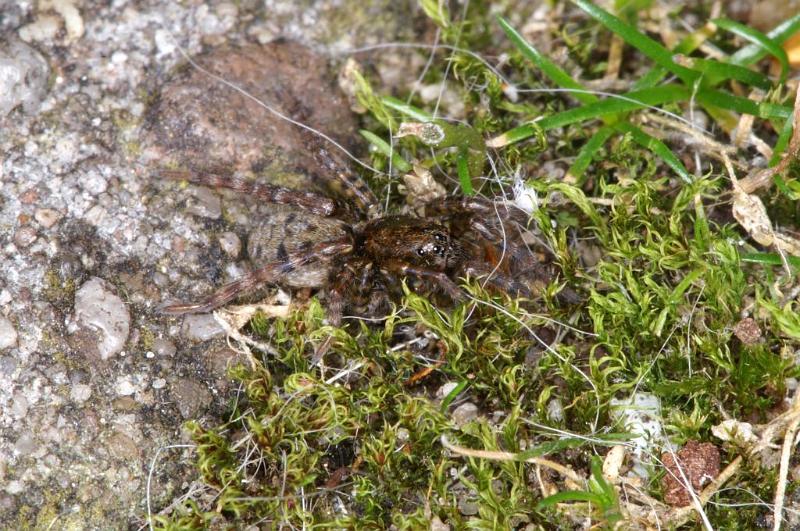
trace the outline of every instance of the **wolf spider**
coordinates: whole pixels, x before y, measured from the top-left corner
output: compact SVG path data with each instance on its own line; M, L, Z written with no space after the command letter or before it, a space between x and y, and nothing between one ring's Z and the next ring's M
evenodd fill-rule
M326 292L329 322L339 325L345 309L365 308L369 316L378 313L397 292L400 278L408 280L414 288L445 295L454 302L465 297L454 279L465 277L481 278L490 286L507 293L530 296L532 281L549 280L552 276L548 266L522 242L519 231L510 228L527 223L527 215L478 197L449 198L425 204L425 217L383 214L376 196L356 174L344 171L325 149L318 147L314 149L317 162L329 172L318 177L337 185L343 197L338 201L318 192L294 190L274 185L250 181L237 176L191 171L160 171L162 176L173 179L185 179L194 184L234 190L268 203L293 206L297 211L275 214L255 227L248 238L247 251L255 269L198 302L165 306L160 311L173 315L209 312L265 284L276 284L296 288L322 289Z

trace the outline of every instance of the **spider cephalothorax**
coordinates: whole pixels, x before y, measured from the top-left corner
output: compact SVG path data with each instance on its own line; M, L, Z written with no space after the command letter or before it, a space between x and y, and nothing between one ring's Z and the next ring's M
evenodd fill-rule
M330 322L339 323L344 310L376 312L397 292L402 279L413 279L414 285L432 292L442 292L454 301L464 296L455 281L463 277L481 278L496 289L529 296L531 284L553 274L519 238L519 225L525 219L487 200L476 198L449 198L425 206L426 218L403 215L381 215L378 201L363 181L353 174L336 168L325 149L317 149L316 155L331 172L319 179L335 180L344 197L338 201L319 193L293 190L234 177L195 172L162 171L165 177L186 179L195 184L226 188L251 195L267 202L295 206L296 212L277 211L251 231L247 248L254 270L224 286L203 301L190 304L172 304L161 309L166 313L177 314L206 312L226 304L238 296L265 284L321 289L326 293Z

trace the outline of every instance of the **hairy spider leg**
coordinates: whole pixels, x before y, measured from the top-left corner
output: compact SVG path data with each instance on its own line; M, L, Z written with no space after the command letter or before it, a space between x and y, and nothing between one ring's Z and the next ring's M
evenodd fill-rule
M418 278L426 280L434 281L436 286L440 288L454 301L460 301L465 299L464 294L457 284L444 272L411 265L402 262L392 261L383 264L387 271L402 276L412 275Z
M330 173L332 177L325 175L320 177L328 181L346 197L355 203L359 211L367 214L368 219L380 214L380 206L376 197L372 191L364 181L346 165L338 163L327 149L321 146L318 141L314 139L314 155L317 162Z
M186 180L194 184L218 188L224 188L247 194L271 203L295 206L309 212L320 216L329 217L334 216L342 209L335 201L321 194L309 191L302 191L274 185L252 181L238 176L203 172L196 172L185 170L169 170L163 169L158 171L159 176L174 180Z
M318 243L306 251L289 256L286 260L271 262L249 273L238 279L223 286L210 296L196 303L178 304L169 305L159 309L161 313L172 315L179 315L191 313L206 313L226 304L234 299L241 293L258 287L267 283L273 283L279 280L281 276L291 272L297 268L312 262L345 254L352 251L352 241L347 237Z
M329 323L335 326L340 326L344 309L344 296L351 288L356 275L352 269L363 261L360 259L356 259L349 263L343 263L332 271L330 284L327 291L327 315Z

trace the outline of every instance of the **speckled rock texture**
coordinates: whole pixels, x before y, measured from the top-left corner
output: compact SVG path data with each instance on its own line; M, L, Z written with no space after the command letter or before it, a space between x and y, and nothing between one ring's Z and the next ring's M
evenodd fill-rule
M166 0L120 1L41 0L28 2L0 1L0 287L0 529L136 529L146 527L148 511L160 512L187 490L194 478L189 441L181 430L185 419L218 424L236 390L225 375L226 366L235 356L212 317L170 318L155 311L164 301L201 295L245 270L244 253L248 233L266 207L232 195L156 178L156 168L169 162L185 166L210 164L254 176L303 183L315 169L304 155L302 135L244 97L186 65L177 45L222 76L235 78L283 113L320 126L347 146L357 149L357 122L336 87L337 62L331 56L348 48L396 40L412 41L422 15L413 2L320 1L171 2ZM295 41L269 44L282 36Z

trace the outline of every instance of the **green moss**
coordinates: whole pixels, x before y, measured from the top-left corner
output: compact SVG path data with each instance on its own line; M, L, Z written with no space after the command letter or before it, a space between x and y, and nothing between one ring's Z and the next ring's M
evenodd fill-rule
M463 283L469 301L449 308L410 291L381 323L355 322L344 328L327 326L323 307L315 300L283 321L256 315L247 332L274 345L278 354L262 357L259 367L233 369L243 392L231 407L231 421L218 427L191 424L202 479L219 492L212 505L190 501L172 517L158 519L163 528L208 526L257 521L266 526L419 529L437 517L454 529L503 529L528 525L547 526L569 518L554 504L537 505L543 496L532 464L459 456L443 448L442 438L468 448L548 456L588 479L578 498L592 503L574 511L610 528L618 518L623 500L598 476L598 456L628 435L615 433L608 404L637 390L655 394L661 401L663 426L672 443L714 439L710 429L728 416L765 422L787 395L787 379L800 377L795 358L800 332L794 303L784 297L796 288L796 279L766 265L750 266L739 257L750 249L740 228L729 223L729 179L716 162L687 181L659 152L631 131L618 131L593 153L581 179L560 179L557 169L569 167L601 125L589 119L554 130L532 128L531 139L492 152L493 167L501 169L479 191L488 197L508 191L516 172L537 192L541 206L531 215L531 231L551 249L562 274L544 287L533 303L486 291L474 283ZM545 94L510 100L501 79L471 54L457 53L451 58L450 82L461 83L470 133L488 139L524 122L574 108L576 99ZM752 499L772 499L776 474L750 457L735 479L739 488L721 493L707 512L717 528L732 520L732 503L753 504L735 513L740 528L753 528L766 511ZM581 16L562 27L551 27L549 37L565 41L568 54L552 58L564 72L581 72L583 83L603 75L609 34ZM476 51L497 51L488 7L471 6L466 22L426 1L423 6L441 31L442 42ZM412 112L384 98L366 76L361 81L362 102L375 116L366 125L384 139ZM456 149L432 151L409 137L394 144L397 155L455 177L460 167ZM538 69L510 44L506 75L520 86L550 86ZM734 327L746 314L756 319L762 339L748 344L734 336ZM646 58L628 50L635 59L620 72L623 81L635 83ZM795 209L785 191L772 203L788 224ZM478 417L457 423L453 411L467 400L478 408ZM608 123L645 121L647 110L613 117ZM662 498L658 465L654 464L648 494ZM443 80L445 67L429 69L424 82ZM728 463L742 450L717 442ZM385 152L372 153L376 167L389 168ZM688 102L679 101L661 109L681 114ZM757 118L761 133L774 141L771 127ZM621 17L635 22L636 10L628 5ZM558 477L551 480L563 492L569 487ZM390 212L402 202L390 194ZM388 187L393 175L374 183ZM540 168L551 162L552 176Z

